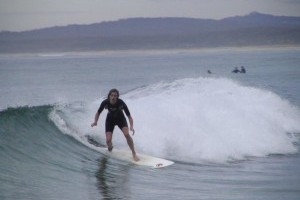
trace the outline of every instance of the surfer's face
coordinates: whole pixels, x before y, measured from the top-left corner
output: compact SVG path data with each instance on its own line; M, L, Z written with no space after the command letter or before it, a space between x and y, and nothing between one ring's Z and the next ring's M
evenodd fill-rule
M111 104L115 104L117 100L118 96L119 95L115 92L112 92L109 97L109 100Z

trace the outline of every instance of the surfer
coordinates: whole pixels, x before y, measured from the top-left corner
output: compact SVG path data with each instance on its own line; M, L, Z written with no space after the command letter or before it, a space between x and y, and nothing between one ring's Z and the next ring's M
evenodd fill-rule
M241 68L240 72L242 73L246 73L246 68L245 70L244 66L241 66Z
M234 73L239 73L240 72L238 68L236 66L235 69L231 72Z
M239 73L240 71L236 66L232 72L233 73Z
M107 109L108 111L105 124L106 137L106 141L108 148L109 151L112 151L113 147L112 142L112 136L115 125L119 125L118 126L122 131L132 152L133 158L136 161L140 160L139 159L135 151L134 147L134 143L132 137L130 136L127 122L123 112L123 109L129 121L130 125L130 129L133 133L132 132L133 136L135 132L133 128L133 120L131 116L128 108L124 101L121 99L119 99L119 91L116 89L111 89L108 94L107 99L103 100L97 112L96 112L94 121L91 125L92 127L97 126L97 123L101 113L104 109Z

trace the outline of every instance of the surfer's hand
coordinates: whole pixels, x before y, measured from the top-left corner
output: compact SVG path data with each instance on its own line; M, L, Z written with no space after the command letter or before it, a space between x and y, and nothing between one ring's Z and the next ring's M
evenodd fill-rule
M91 125L91 127L97 126L97 122L93 122Z
M132 134L133 136L135 133L135 131L131 126L130 131L134 132Z

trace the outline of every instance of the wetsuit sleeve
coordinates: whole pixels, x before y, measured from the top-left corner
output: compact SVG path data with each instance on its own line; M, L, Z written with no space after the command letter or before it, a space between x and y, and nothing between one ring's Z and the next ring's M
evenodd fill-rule
M124 110L127 116L130 116L130 112L127 106L123 100L119 99L120 100Z
M107 100L106 100L102 101L102 102L98 110L99 115L104 109L107 103Z

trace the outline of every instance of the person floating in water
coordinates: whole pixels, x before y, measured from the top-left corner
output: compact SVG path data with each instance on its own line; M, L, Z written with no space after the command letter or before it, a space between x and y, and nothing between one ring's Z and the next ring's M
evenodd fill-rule
M130 112L127 106L123 100L119 98L119 91L116 89L111 89L108 94L107 99L103 100L98 110L95 115L94 121L91 125L92 127L97 126L97 123L101 113L104 109L107 109L108 111L105 124L106 137L106 141L108 148L109 151L112 151L113 147L112 142L112 136L115 125L117 125L122 131L132 152L133 157L134 161L139 161L139 159L135 151L134 147L134 143L132 138L129 133L128 125L125 117L123 111L124 110L126 115L129 120L130 126L130 131L132 131L134 136L135 132L133 128L133 120L130 114Z
M208 75L209 74L211 74L213 73L209 70L207 70Z
M238 68L236 66L235 69L231 72L234 73L239 73L240 72Z
M246 73L246 68L245 70L244 66L241 66L241 68L239 71L238 67L234 67L236 68L231 72L234 73Z
M244 67L245 66L241 66L240 74L241 73L246 73L246 71Z

